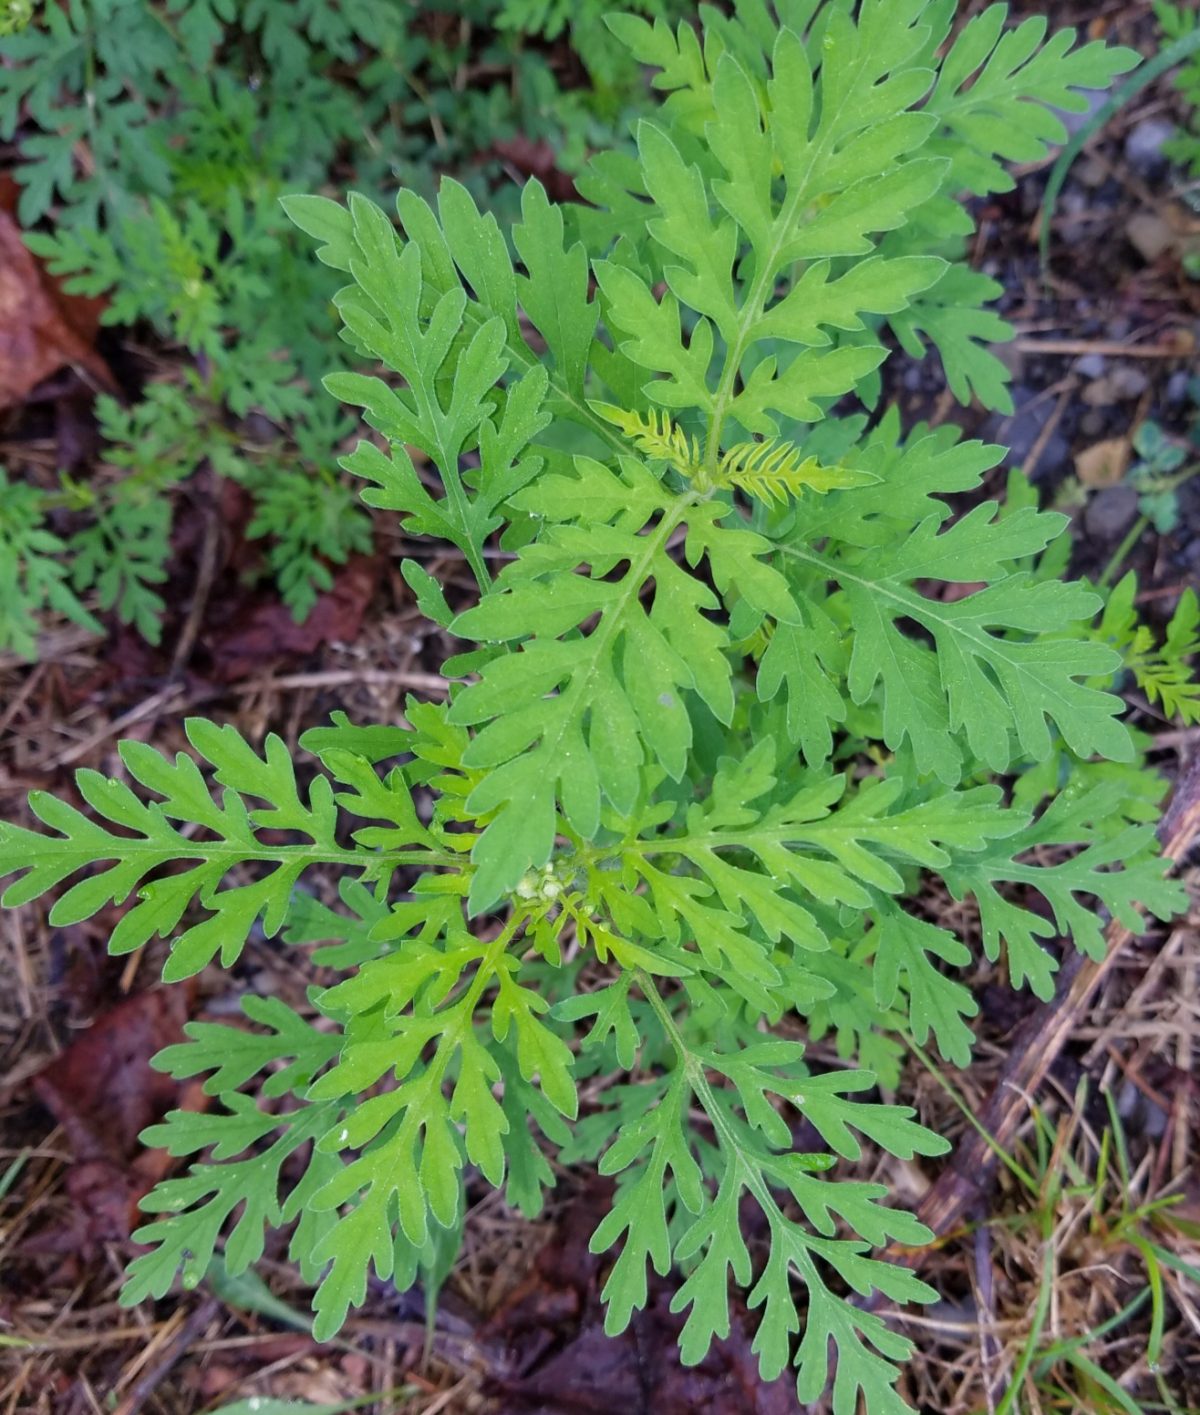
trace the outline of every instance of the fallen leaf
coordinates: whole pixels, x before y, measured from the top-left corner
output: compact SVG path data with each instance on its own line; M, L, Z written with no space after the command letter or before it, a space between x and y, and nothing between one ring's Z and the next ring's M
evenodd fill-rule
M940 599L944 603L955 603L968 598L986 588L986 582L968 582L966 583L942 583L937 586L938 593L929 595Z
M1092 488L1110 487L1120 482L1128 467L1131 453L1130 443L1128 437L1116 437L1098 442L1078 453L1075 460L1076 474L1082 485Z
M688 1415L697 1409L715 1415L789 1415L796 1410L794 1382L787 1376L768 1383L761 1378L751 1344L758 1319L735 1303L729 1337L717 1339L698 1366L683 1367L676 1342L686 1317L669 1310L679 1279L651 1277L649 1300L624 1332L613 1338L605 1334L599 1293L612 1259L590 1253L588 1238L611 1199L608 1189L596 1184L585 1191L568 1209L557 1233L538 1255L532 1276L518 1287L477 1336L484 1348L498 1341L507 1354L508 1371L492 1369L491 1386L503 1396L506 1415L534 1415L552 1410L558 1415L610 1415L614 1408L657 1415Z
M182 1041L188 989L156 989L129 997L94 1021L70 1046L31 1079L31 1088L62 1127L75 1160L66 1177L66 1190L73 1203L71 1224L35 1236L24 1246L26 1251L65 1252L127 1238L138 1220L137 1201L161 1178L170 1161L163 1151L147 1151L138 1140L139 1132L173 1107L198 1108L205 1102L198 1086L181 1087L172 1078L149 1067L151 1057L167 1046Z
M264 667L284 656L305 657L322 645L334 641L353 642L360 631L365 612L376 595L383 562L376 556L355 556L336 573L332 590L319 596L305 622L297 624L275 591L251 603L231 623L205 633L203 641L212 661L212 675L220 681L231 682L262 671Z
M558 167L556 152L549 142L543 140L535 141L523 135L517 135L512 138L493 142L491 151L524 178L535 177L542 183L553 202L572 202L579 200L573 177Z
M187 990L155 989L130 996L99 1017L33 1079L34 1090L66 1131L78 1158L108 1157L123 1160L138 1152L138 1134L177 1098L178 1087L172 1078L150 1069L149 1061L158 1051L183 1039Z
M78 368L109 391L117 391L113 375L93 345L104 301L67 295L25 244L13 215L17 186L10 176L0 177L0 408L21 404L38 384L65 366Z

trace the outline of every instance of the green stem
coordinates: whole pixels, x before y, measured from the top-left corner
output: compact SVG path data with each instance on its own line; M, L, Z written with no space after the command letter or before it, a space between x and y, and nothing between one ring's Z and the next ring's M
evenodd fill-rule
M480 588L481 593L486 593L492 584L491 577L484 560L481 547L476 545L469 535L465 535L462 547L464 554Z
M450 1062L460 1047L467 1032L474 1024L474 1015L485 990L497 974L500 960L520 928L525 924L527 916L514 914L508 919L498 935L487 946L469 986L447 1009L454 1017L453 1025L441 1034L435 1055L431 1060L421 1083L429 1081L433 1088L440 1090Z
M107 855L90 846L73 851L54 849L48 852L58 862L77 857L78 863L72 870L105 860L127 860L144 854L156 857L145 869L179 860L220 861L227 857L231 864L244 862L273 863L285 868L300 858L304 867L320 864L339 865L356 869L367 869L381 864L392 865L440 866L467 870L471 868L469 857L438 850L403 850L372 852L365 850L295 846L253 849L238 845L185 841L186 849L180 849L175 842L168 849L156 842L114 838L115 848ZM15 871L37 862L32 858L11 867ZM0 846L6 843L4 830L0 825Z
M1098 588L1106 588L1115 576L1116 571L1120 568L1151 522L1149 516L1143 514L1137 519L1113 554L1098 581Z
M668 1039L676 1052L679 1062L690 1082L698 1081L703 1084L702 1068L686 1044L650 975L637 968L634 972L635 981L658 1018Z
M634 969L634 976L642 993L657 1016L677 1056L691 1090L708 1117L721 1151L727 1158L734 1181L756 1201L775 1239L780 1242L785 1231L792 1238L790 1260L802 1283L812 1292L825 1289L808 1245L810 1236L797 1223L786 1221L760 1166L748 1157L706 1077L703 1062L688 1046L650 976L640 969Z

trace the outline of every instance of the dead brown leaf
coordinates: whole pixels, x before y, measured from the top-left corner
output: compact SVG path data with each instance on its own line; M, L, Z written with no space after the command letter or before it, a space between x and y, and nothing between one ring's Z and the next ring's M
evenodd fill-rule
M73 1202L72 1223L38 1236L25 1245L27 1251L62 1252L103 1242L127 1240L137 1218L136 1203L162 1176L168 1161L163 1151L147 1151L138 1143L138 1133L174 1106L197 1108L204 1103L197 1087L189 1088L185 1099L177 1082L150 1067L150 1058L165 1047L182 1040L188 989L158 989L130 996L92 1023L69 1047L32 1078L32 1090L61 1125L75 1159L66 1179L67 1192Z
M768 1383L762 1379L750 1344L757 1320L738 1307L729 1337L718 1339L698 1366L684 1367L676 1343L685 1318L669 1310L677 1280L652 1279L649 1303L618 1338L606 1335L599 1295L610 1261L589 1251L588 1241L599 1215L612 1199L609 1186L595 1185L571 1204L557 1234L538 1255L534 1270L481 1331L482 1338L500 1341L511 1365L506 1373L492 1372L492 1386L503 1397L506 1415L552 1411L557 1415L610 1415L615 1408L636 1415L687 1415L696 1410L715 1415L788 1415L796 1409L794 1384L788 1376Z
M573 177L558 166L557 154L549 142L532 140L527 136L519 134L493 143L491 151L523 178L536 177L542 184L553 202L570 202L579 200Z
M220 681L233 682L258 672L281 657L303 657L315 651L320 645L332 642L354 642L361 628L364 615L377 590L383 563L375 556L355 556L337 572L332 590L320 596L304 623L297 623L275 593L247 604L245 611L218 629L210 629L202 638L212 662L212 675Z
M1131 453L1129 438L1121 436L1101 441L1083 450L1075 457L1076 476L1085 487L1098 488L1113 486L1120 482L1128 467Z
M21 404L39 383L67 365L79 369L93 382L110 391L116 391L115 379L93 344L104 302L66 294L22 241L21 231L12 214L18 189L11 176L0 176L0 408Z

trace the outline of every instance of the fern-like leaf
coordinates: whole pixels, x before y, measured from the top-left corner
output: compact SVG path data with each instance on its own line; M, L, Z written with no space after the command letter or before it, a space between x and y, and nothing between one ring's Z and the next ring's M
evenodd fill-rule
M717 485L725 487L735 487L767 503L786 504L789 496L797 497L807 490L823 495L835 490L872 485L880 480L876 474L847 467L823 465L819 458L806 456L790 443L774 441L737 443L723 454L718 468Z
M672 420L664 409L652 408L645 412L630 411L598 401L593 401L588 405L607 422L618 428L637 450L649 458L666 462L687 479L694 480L702 465L702 452L698 439L689 436Z
M386 879L404 854L398 847L429 842L428 832L417 822L405 789L396 777L386 789L375 777L369 798L363 794L366 778L347 757L334 754L332 775L350 773L352 789L338 798L346 809L382 814L394 822L381 838L398 848L372 856L337 843L338 808L330 778L318 775L304 800L290 755L280 738L269 735L261 758L234 729L191 718L187 724L190 743L213 768L224 793L215 799L195 760L180 752L173 762L140 742L121 743L124 767L136 783L162 799L146 802L126 783L85 768L76 774L77 788L94 816L121 829L109 830L64 801L39 792L30 798L33 811L55 834L42 834L19 826L0 825L0 876L19 873L2 898L8 908L34 899L73 875L103 863L106 867L79 880L56 901L50 915L57 924L75 923L137 892L137 902L124 913L113 932L109 948L115 953L131 952L156 936L173 936L194 900L211 915L175 938L164 976L175 980L195 973L218 954L227 966L239 956L253 925L260 919L268 937L283 927L293 887L307 868L318 864L350 866L371 879ZM260 878L227 884L229 874L245 867L267 870ZM300 843L270 844L259 832L288 832L304 838ZM166 866L187 860L195 862L179 873L160 873ZM245 798L257 798L266 804L250 807Z

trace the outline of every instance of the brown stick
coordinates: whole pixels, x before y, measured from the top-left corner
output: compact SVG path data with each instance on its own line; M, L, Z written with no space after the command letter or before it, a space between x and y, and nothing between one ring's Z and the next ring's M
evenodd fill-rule
M200 1337L221 1308L217 1298L207 1298L193 1311L172 1341L161 1359L138 1379L113 1415L136 1415L157 1388Z
M1195 347L1188 339L1156 344L1128 344L1120 341L1020 338L1013 342L1013 347L1024 353L1063 356L1098 354L1114 357L1152 359L1186 359L1194 356Z

